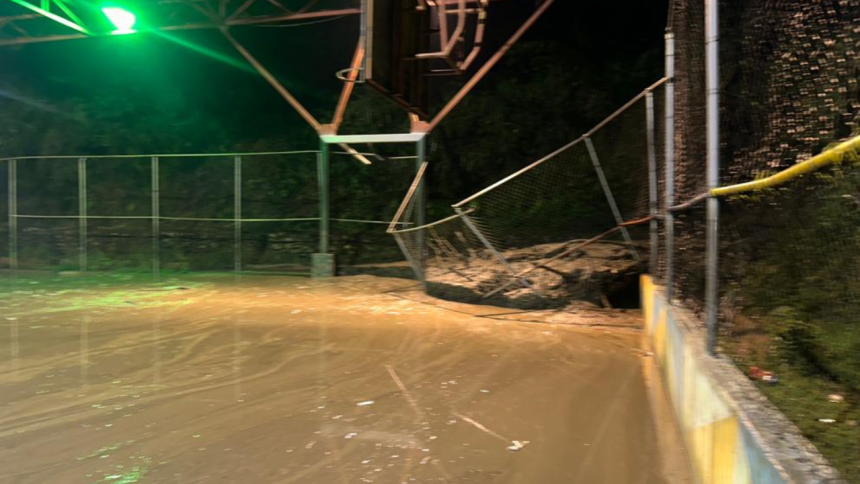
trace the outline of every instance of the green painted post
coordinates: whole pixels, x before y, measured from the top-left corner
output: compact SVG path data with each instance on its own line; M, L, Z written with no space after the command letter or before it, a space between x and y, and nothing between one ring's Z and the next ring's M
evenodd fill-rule
M329 236L330 232L329 209L329 148L327 143L321 140L320 145L320 151L318 155L318 167L319 207L319 253L326 254L329 252Z

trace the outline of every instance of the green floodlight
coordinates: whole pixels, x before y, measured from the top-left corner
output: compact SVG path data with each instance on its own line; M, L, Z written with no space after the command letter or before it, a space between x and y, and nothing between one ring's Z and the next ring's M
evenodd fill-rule
M137 20L136 16L131 12L120 7L112 6L108 6L101 9L103 13L115 28L112 34L124 34L136 32L133 28Z

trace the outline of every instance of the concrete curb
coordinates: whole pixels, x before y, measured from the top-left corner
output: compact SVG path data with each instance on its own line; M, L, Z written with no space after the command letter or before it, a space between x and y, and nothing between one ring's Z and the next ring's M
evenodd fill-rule
M681 308L669 306L661 289L649 276L642 276L640 286L646 339L654 352L676 417L683 434L698 481L704 484L791 483L801 484L842 483L837 473L789 420L780 413L728 359L709 356L705 350L705 333L701 324L693 314Z

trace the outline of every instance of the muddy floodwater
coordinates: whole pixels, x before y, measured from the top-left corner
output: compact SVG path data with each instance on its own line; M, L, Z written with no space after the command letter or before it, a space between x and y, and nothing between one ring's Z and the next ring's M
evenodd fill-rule
M685 464L676 462L684 450L661 442L660 433L672 433L669 419L657 418L645 367L648 359L635 326L607 315L608 324L575 325L481 317L499 309L449 304L444 308L418 296L409 281L359 276L320 281L268 276L167 278L159 283L119 276L97 278L20 276L4 283L0 309L0 483L124 484L137 483L658 483L689 482Z

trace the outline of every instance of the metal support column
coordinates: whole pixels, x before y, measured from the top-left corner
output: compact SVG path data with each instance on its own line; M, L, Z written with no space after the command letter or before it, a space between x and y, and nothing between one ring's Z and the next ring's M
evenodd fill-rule
M242 269L242 175L242 160L241 156L235 156L234 159L234 270L239 273Z
M664 172L664 237L665 241L664 258L664 280L667 302L671 305L674 295L674 214L668 209L674 205L674 180L675 176L674 161L674 130L675 126L674 113L674 33L668 32L665 37L665 75L667 79L665 87L665 122L664 131L665 135L664 148L665 163Z
M603 190L609 204L617 225L621 226L620 230L625 241L630 248L637 262L641 262L638 252L633 244L632 240L626 227L622 226L624 221L617 206L616 202L606 179L597 154L589 137L585 137L584 140L595 170L597 174Z
M717 0L706 0L705 27L706 48L707 136L707 187L709 191L719 185L719 52L719 24ZM716 348L718 305L718 251L719 205L718 199L709 193L707 204L706 235L706 284L705 293L707 340L707 351L714 355Z
M8 160L8 194L9 252L9 268L17 271L18 263L17 214L17 160Z
M152 221L152 266L153 274L157 280L160 276L160 199L159 176L159 157L151 157L151 197L152 207L151 211Z
M415 193L416 200L414 210L416 226L422 226L426 224L426 183L424 177L421 178ZM426 137L422 137L416 144L416 152L417 156L416 163L416 172L421 170L422 165L426 160ZM423 267L425 256L425 243L423 231L419 231L416 235L416 240L419 257L418 264Z
M87 267L87 260L88 256L87 249L87 233L88 229L87 224L87 171L86 158L78 158L78 175L79 229L79 270L86 273Z
M329 235L330 231L329 216L329 203L330 197L329 188L329 145L325 142L321 140L317 166L318 171L319 211L319 253L326 254L329 252Z
M655 123L654 102L653 93L649 91L646 95L646 130L647 152L649 180L649 215L652 217L649 223L650 247L649 272L652 276L656 277L657 273L659 236L658 231L657 212L658 208L657 195L658 191L657 182L657 174L655 140Z

